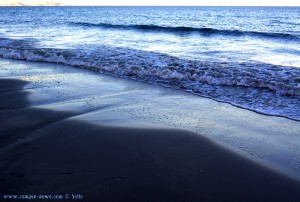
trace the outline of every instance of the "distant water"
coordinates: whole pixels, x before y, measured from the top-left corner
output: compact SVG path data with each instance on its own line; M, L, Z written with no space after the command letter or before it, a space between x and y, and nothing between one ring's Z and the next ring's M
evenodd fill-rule
M300 7L0 7L0 56L6 58L67 64L97 71L108 74L183 90L202 96L225 102L265 114L283 116L300 121Z

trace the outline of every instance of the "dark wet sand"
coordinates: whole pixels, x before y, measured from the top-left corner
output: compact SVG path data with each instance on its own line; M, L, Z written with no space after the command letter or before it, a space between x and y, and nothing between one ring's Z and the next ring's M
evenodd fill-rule
M121 127L112 127L100 126L71 118L77 114L73 112L59 112L31 107L27 97L29 93L21 89L28 83L20 80L1 78L0 83L0 195L11 194L82 194L85 201L286 201L300 201L300 183L245 159L215 144L209 140L193 133L180 130L152 129L137 129ZM1 197L0 201L4 201Z

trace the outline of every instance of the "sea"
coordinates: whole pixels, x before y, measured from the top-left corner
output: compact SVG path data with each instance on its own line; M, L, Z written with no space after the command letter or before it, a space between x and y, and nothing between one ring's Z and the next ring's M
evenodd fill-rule
M0 57L18 60L65 64L122 78L131 79L188 92L199 96L208 98L267 115L278 116L300 121L300 7L116 7L90 7L0 7Z

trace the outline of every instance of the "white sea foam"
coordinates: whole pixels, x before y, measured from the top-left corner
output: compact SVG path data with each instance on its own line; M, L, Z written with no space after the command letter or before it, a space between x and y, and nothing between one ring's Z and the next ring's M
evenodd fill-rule
M189 60L185 60L159 53L122 48L116 48L104 46L99 46L87 49L83 48L79 50L72 49L68 50L57 49L35 48L29 46L25 42L13 40L9 42L5 39L4 43L0 43L0 56L7 58L23 60L45 62L66 64L71 65L124 77L157 84L184 90L203 96L226 102L266 114L283 116L298 120L300 120L300 108L299 104L300 94L300 68L278 66L269 64L249 62L244 63L206 62Z

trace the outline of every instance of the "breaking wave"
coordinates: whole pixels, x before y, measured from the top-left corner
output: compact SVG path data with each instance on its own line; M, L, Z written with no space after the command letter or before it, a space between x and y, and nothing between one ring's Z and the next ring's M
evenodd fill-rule
M142 31L161 32L165 32L177 34L188 33L186 34L193 33L199 33L199 34L208 36L211 35L217 35L240 36L247 36L260 37L277 39L290 40L295 40L300 39L298 36L290 34L284 33L274 33L262 32L250 31L232 30L228 30L226 29L222 30L211 28L205 28L186 27L182 26L178 27L160 26L156 25L123 25L103 23L97 23L77 22L70 22L71 26L72 25L87 27L95 27L111 29L133 30Z
M1 38L0 41L0 56L6 58L33 61L65 64L79 67L114 75L119 77L128 78L183 90L199 95L235 105L262 113L272 115L284 116L296 120L300 120L300 68L278 66L270 64L251 62L215 62L188 60L182 59L159 53L123 48L110 47L106 46L84 47L77 49L36 48L25 40L14 40Z

